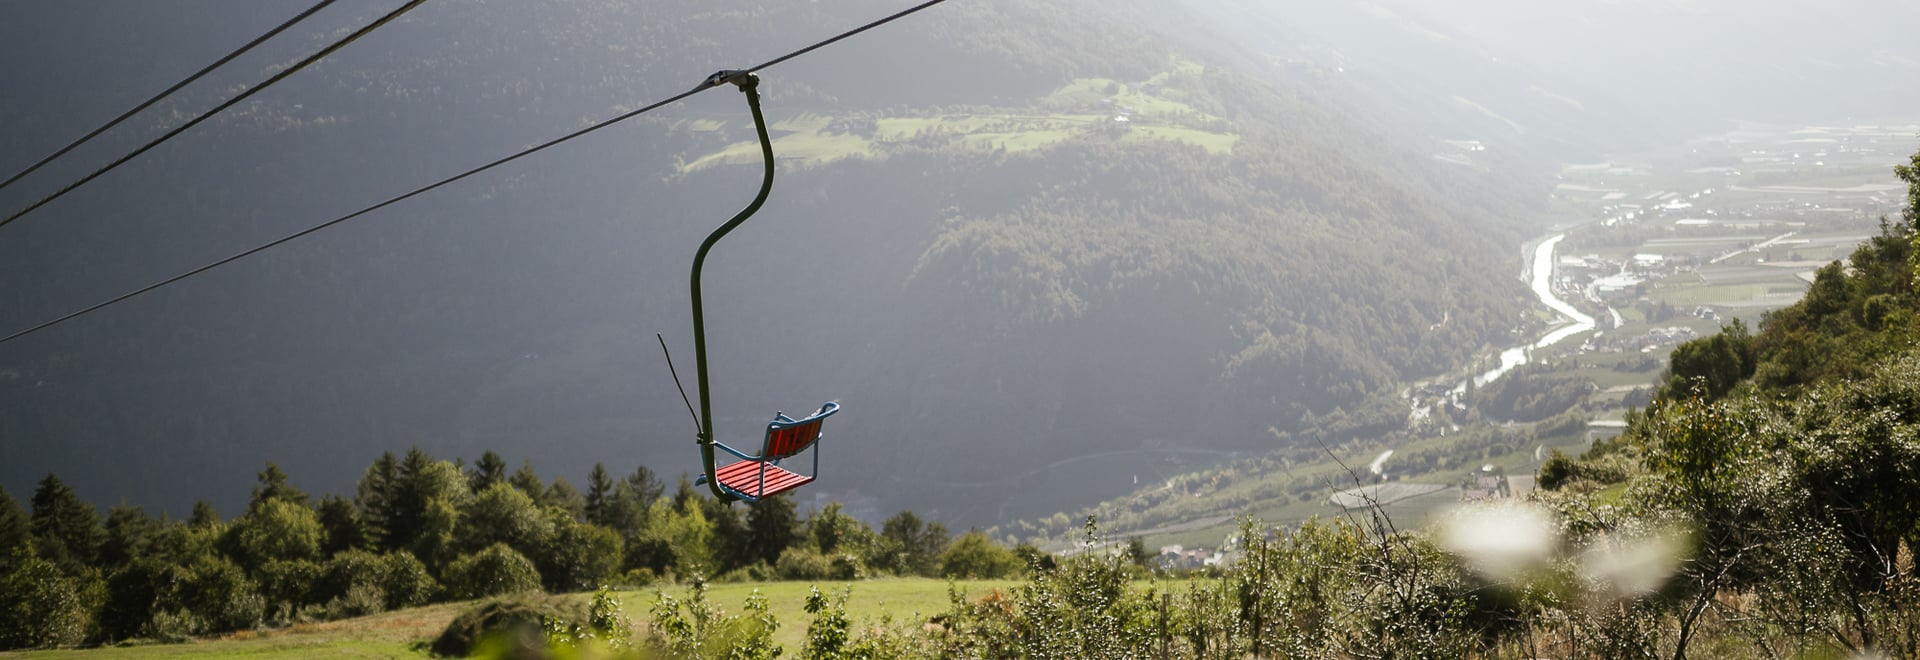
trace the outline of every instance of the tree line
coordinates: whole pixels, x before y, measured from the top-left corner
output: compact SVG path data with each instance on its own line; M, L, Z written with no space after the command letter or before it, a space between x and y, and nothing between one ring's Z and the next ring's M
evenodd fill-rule
M531 591L574 592L607 585L637 586L684 576L715 576L719 580L820 579L848 580L880 575L1005 576L1024 565L1014 552L973 531L954 540L944 526L903 510L874 529L833 503L801 519L787 495L737 507L703 495L684 475L672 490L645 465L620 478L596 463L583 492L563 477L545 483L529 462L509 474L505 460L490 450L470 465L435 458L416 448L401 455L384 453L367 468L352 496L309 496L272 462L260 471L244 513L227 520L202 500L185 520L150 515L137 505L114 505L104 516L52 473L42 479L25 505L0 489L0 649L54 647L135 639L180 640L195 635L349 617L435 602Z

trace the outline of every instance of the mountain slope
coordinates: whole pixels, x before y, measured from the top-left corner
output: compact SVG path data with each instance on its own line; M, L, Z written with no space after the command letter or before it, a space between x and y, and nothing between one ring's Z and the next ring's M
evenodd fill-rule
M1509 332L1525 299L1498 267L1529 224L1507 181L1430 160L1433 144L1401 144L1298 91L1162 41L1083 2L957 3L764 73L782 164L772 203L708 262L709 328L721 433L742 438L773 413L838 398L848 409L830 429L821 492L853 489L962 523L988 522L1011 503L1056 511L1131 487L1124 474L1178 451L1227 452L1272 447L1282 434L1338 416L1352 434L1400 423L1393 382L1446 369ZM701 236L750 197L758 170L736 155L749 131L738 96L721 90L156 295L0 348L0 435L25 439L0 472L10 490L54 470L94 501L130 500L181 512L192 499L233 493L265 459L317 478L313 490L344 492L370 456L416 444L439 455L472 456L487 448L539 460L543 471L582 474L593 461L679 472L696 464L686 417L646 333L661 331L686 361L685 268ZM206 130L17 225L0 252L6 327L19 326L330 215L690 85L708 71L743 64L892 9L882 2L807 4L573 2L544 7L477 1L432 4ZM1123 449L1093 474L1033 476L1046 463ZM62 126L52 107L9 107L25 126ZM40 137L7 135L28 154ZM894 66L909 51L927 67Z

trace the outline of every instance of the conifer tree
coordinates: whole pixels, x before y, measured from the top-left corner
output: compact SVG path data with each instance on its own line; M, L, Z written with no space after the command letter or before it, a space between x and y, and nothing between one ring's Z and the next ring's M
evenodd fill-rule
M536 502L544 506L546 502L547 489L528 459L509 479L509 483L530 497Z
M588 490L585 495L585 509L586 519L591 523L612 528L616 527L611 516L615 484L602 464L596 462L589 476Z
M97 511L90 505L82 501L73 490L50 473L41 480L32 500L31 528L43 557L59 566L70 575L76 575L97 560L97 554L105 536Z
M434 458L417 448L410 448L397 465L394 480L389 489L385 523L381 540L382 546L388 550L407 549L419 535L429 498L422 483L434 463Z
M664 484L659 481L652 471L643 465L636 468L635 472L614 484L611 499L603 519L596 522L617 531L629 544L635 543L650 525L649 514L654 502L660 500L664 492ZM676 506L684 500L676 497ZM690 483L685 486L692 492Z
M455 513L472 497L460 469L450 462L437 460L415 447L400 460L391 494L382 545L389 550L414 549L417 557L432 566L436 563L424 552L441 552L440 548L450 544ZM425 541L432 549L412 547L425 535L436 537Z
M635 500L640 510L644 512L655 501L662 497L664 493L665 486L653 472L644 465L636 466L635 471L624 479L624 483L631 491L631 495Z
M586 517L586 499L565 477L556 477L548 489L544 501L547 506L559 508L563 510L576 521L584 521Z
M158 528L156 522L145 514L142 507L123 504L111 508L105 523L105 540L100 553L101 568L106 569L118 567L147 554Z
M363 527L371 544L386 548L392 548L393 544L388 543L394 523L394 504L399 476L398 459L390 452L385 452L366 470L356 488L355 504Z
M469 489L476 494L485 491L490 485L506 480L506 464L503 458L492 450L487 450L482 455L468 471Z
M221 523L221 517L211 504L204 500L197 500L194 505L187 523L188 527L195 529L208 529Z
M256 510L264 503L271 500L283 500L304 506L308 501L308 495L288 484L288 475L270 460L263 471L257 473L257 484L251 495L248 508L249 512Z
M317 511L325 537L322 549L323 555L330 556L346 550L367 548L369 544L365 528L353 503L342 497L335 495L327 495L321 501Z
M32 537L31 524L27 512L11 494L0 487L0 562L10 555L10 551L29 542ZM4 572L6 566L0 563L0 572Z
M673 508L683 510L690 506L695 506L702 497L700 491L696 489L688 475L682 473L671 502Z

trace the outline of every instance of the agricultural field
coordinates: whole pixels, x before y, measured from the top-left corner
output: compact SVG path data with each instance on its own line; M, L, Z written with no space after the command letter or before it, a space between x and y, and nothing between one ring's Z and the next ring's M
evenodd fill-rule
M1219 155L1230 154L1239 137L1227 130L1226 120L1200 111L1179 100L1181 93L1164 85L1175 76L1200 74L1199 66L1185 63L1146 81L1131 83L1101 78L1079 78L1025 108L973 108L962 111L878 117L865 114L836 116L808 113L768 120L776 158L787 167L807 167L845 159L883 157L890 150L910 146L942 146L984 151L1003 150L1010 153L1042 149L1080 136L1105 135L1124 142L1155 140L1189 144ZM750 118L736 117L687 119L673 126L677 132L718 137L729 142L710 152L683 158L682 172L729 164L759 163L760 155Z

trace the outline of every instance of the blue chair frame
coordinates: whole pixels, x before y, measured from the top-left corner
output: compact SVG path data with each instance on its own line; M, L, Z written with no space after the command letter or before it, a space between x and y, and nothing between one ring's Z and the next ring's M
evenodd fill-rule
M713 484L730 496L751 503L797 488L813 481L818 474L819 456L818 442L824 433L824 420L840 410L838 402L827 402L809 416L797 420L779 412L767 426L760 453L752 455L715 440L712 445L743 460L715 469ZM813 456L812 470L805 474L789 470L780 465L781 461L811 449ZM812 435L798 442L783 435L785 431L813 426L817 429ZM702 484L708 482L708 475L702 474L695 483ZM740 479L747 474L752 474L752 481ZM773 488L769 489L769 476L773 477Z

